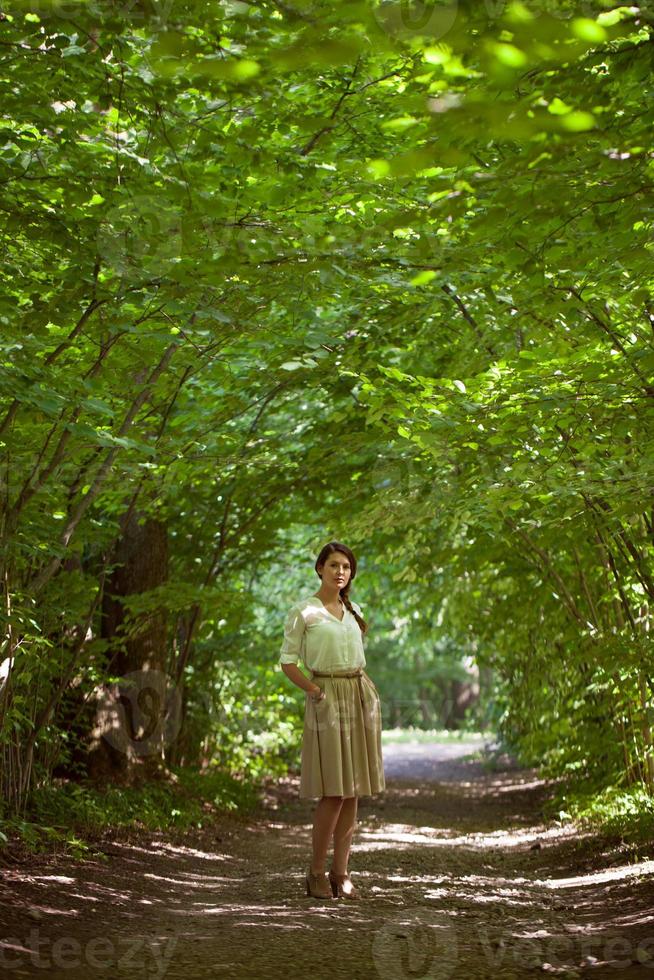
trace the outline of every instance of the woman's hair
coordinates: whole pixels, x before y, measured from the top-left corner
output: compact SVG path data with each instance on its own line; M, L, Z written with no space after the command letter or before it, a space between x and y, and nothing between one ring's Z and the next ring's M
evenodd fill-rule
M335 541L331 541L323 547L319 554L314 566L317 573L322 577L318 571L318 566L324 564L332 553L337 552L341 552L347 557L350 563L351 574L345 586L338 591L345 605L353 615L357 621L364 636L369 628L367 622L356 612L351 603L349 595L350 586L356 575L357 563L354 554L350 548L339 542Z

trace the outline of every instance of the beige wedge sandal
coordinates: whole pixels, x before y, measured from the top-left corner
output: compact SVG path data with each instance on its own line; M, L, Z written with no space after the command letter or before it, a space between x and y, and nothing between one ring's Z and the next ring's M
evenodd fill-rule
M342 874L335 874L331 869L329 872L329 880L331 887L333 897L338 898L356 899L360 897L359 893L352 883L348 873Z
M306 894L311 897L325 899L331 899L334 897L325 873L315 875L309 867L306 877Z

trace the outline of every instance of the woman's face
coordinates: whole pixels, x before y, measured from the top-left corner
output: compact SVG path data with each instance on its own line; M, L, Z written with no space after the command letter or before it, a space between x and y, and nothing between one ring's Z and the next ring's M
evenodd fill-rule
M321 568L319 567L322 577L323 582L338 588L339 590L344 588L350 580L351 572L350 562L346 555L341 552L333 552L327 559Z

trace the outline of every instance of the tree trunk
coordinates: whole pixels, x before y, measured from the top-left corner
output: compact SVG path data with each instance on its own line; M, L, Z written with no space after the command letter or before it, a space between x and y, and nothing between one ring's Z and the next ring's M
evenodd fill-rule
M167 581L168 572L168 546L166 525L133 511L126 519L122 537L116 547L112 563L117 565L108 582L103 602L101 635L110 642L108 657L109 676L121 679L104 684L98 694L96 717L88 753L88 771L91 778L129 784L150 779L165 770L164 747L177 733L179 714L175 689L165 671L167 648L167 625L165 609L159 608L139 614L127 628L125 600L134 595L146 593Z

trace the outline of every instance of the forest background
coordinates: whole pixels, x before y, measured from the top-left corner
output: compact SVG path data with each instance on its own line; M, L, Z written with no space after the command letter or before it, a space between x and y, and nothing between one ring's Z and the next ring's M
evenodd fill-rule
M2 250L5 289L0 300L3 643L0 659L0 744L3 832L35 840L103 821L140 820L202 822L202 804L247 807L262 777L281 777L298 762L302 701L276 667L284 615L298 594L317 585L314 558L327 539L343 540L360 559L352 593L370 624L366 658L382 698L386 723L419 727L446 724L453 688L477 665L482 691L457 727L490 730L525 762L560 780L559 814L593 813L634 826L654 814L652 599L654 595L652 211L652 8L603 2L411 3L211 0L20 0L0 13Z

